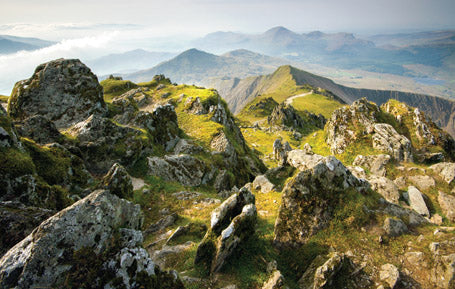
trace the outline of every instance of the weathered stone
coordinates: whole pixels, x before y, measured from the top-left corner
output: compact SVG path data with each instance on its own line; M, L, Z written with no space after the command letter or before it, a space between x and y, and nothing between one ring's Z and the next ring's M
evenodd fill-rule
M385 166L390 162L391 158L389 155L381 154L379 155L373 155L365 156L359 155L354 159L353 164L355 166L361 166L367 169L373 174L379 176L383 176L383 178L386 174L386 168Z
M395 237L399 236L408 232L408 229L404 222L400 220L390 218L386 218L384 222L384 226L383 227L386 233L387 234L393 237Z
M430 170L431 169L438 174L445 181L450 184L455 178L455 163L443 162L444 163L440 163L430 166Z
M446 194L440 191L439 190L438 201L440 206L443 212L447 218L451 221L455 221L455 197L451 195Z
M354 176L359 179L367 179L367 177L366 173L364 169L358 166L348 166L347 169L349 169Z
M133 193L133 187L132 180L130 176L124 167L117 163L115 163L104 177L102 182L104 187L104 189L108 190L112 193L122 198L128 198L132 197Z
M393 181L385 177L371 176L368 180L371 185L373 190L375 190L384 197L387 201L396 204L400 203L399 202L399 198L400 196L398 188Z
M401 206L390 203L385 203L386 207L384 209L384 213L388 214L395 217L408 220L409 221L409 225L413 226L417 226L419 225L428 223L427 219L422 216L413 210L406 208L401 207Z
M412 161L411 143L406 137L399 134L396 131L390 124L374 124L374 133L372 139L373 144L373 148L389 153L395 160L400 161L405 161L407 162Z
M280 271L276 270L275 270L270 277L264 284L262 287L262 289L279 289L284 288L284 278Z
M155 233L155 232L163 230L168 227L173 225L177 220L178 219L178 215L176 213L172 213L172 214L165 216L159 220L155 223L150 225L145 231L145 233Z
M432 177L424 175L416 175L414 176L409 176L407 179L417 187L421 190L426 190L431 188L435 186L435 181Z
M396 286L400 279L400 273L396 267L397 266L395 266L391 264L386 264L381 266L380 277L381 280L386 282L390 287L392 289Z
M416 188L412 186L409 186L408 189L409 202L411 207L418 213L423 216L430 217L430 213L427 207L423 197L420 191Z
M204 177L208 170L204 162L192 156L186 155L167 155L162 158L158 157L148 157L148 161L149 173L162 178L167 181L175 181L180 183L184 186L198 186L203 184Z
M67 128L86 119L93 114L103 115L108 111L103 99L103 89L99 83L97 77L83 63L76 59L59 59L39 65L31 78L16 83L11 96L8 108L9 115L16 120L22 121L29 117L39 115L46 117L53 122L58 129L63 128Z
M289 104L282 103L276 106L268 117L267 120L270 125L281 126L297 129L303 129L308 126L313 126L323 129L326 122L326 119L320 114L316 115L307 111L301 112L305 117L304 118L295 110L293 106Z
M40 144L45 144L57 142L61 142L63 139L63 135L58 131L53 122L44 116L40 115L34 115L24 120L22 124L18 127L18 132L21 136L29 138Z
M326 158L315 155L305 155L309 157L310 161L306 162L299 162L296 166L302 171L289 181L283 190L282 203L279 210L279 214L275 224L275 237L274 241L276 245L297 245L305 243L309 237L326 227L332 217L333 211L332 201L341 197L346 190L353 189L360 191L364 191L368 188L368 184L354 177L339 160L332 156Z
M302 171L313 167L324 159L324 157L320 155L314 154L307 154L305 151L301 150L292 150L287 153L287 162L292 166Z
M180 139L177 143L174 148L174 154L178 155L181 154L195 154L203 152L204 150L201 146L197 145L193 140L187 139Z
M259 190L263 193L267 193L273 190L275 186L268 180L266 176L262 175L258 175L253 182L253 186L255 190Z
M438 288L446 289L450 289L455 287L455 254L452 254L444 256L439 256L435 258L435 263L434 267L432 271L432 280Z

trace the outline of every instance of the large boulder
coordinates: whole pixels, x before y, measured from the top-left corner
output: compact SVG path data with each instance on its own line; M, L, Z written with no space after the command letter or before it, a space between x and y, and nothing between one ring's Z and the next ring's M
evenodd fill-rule
M297 129L304 129L309 126L316 127L322 129L326 123L326 119L320 114L316 115L307 111L301 113L297 112L293 106L285 103L282 103L276 106L268 117L267 120L270 125L278 126L282 126Z
M288 182L283 190L282 202L277 219L275 223L275 234L274 243L279 246L284 245L288 245L292 246L306 243L307 239L328 225L332 217L337 200L348 190L366 191L369 186L365 182L354 177L350 171L338 160L334 156L324 157L319 156L317 161L316 159L317 155L311 155L312 162L299 163L298 168L300 172Z
M148 160L149 173L162 178L167 181L174 181L186 186L198 186L207 183L207 177L210 177L210 171L203 161L195 157L188 155L167 155L162 158L160 157L149 157Z
M436 186L436 184L434 179L430 176L424 175L416 175L414 176L408 176L407 179L410 183L414 184L415 186L421 190L426 190Z
M377 155L369 155L367 156L359 155L355 158L353 162L353 166L359 166L363 167L367 169L373 174L379 176L383 176L383 178L386 174L386 165L390 162L391 158L389 155L384 154L381 154Z
M448 219L453 222L455 221L455 196L446 194L443 192L439 191L438 200L440 206L443 212Z
M78 287L87 284L94 287L112 286L113 278L117 279L125 288L137 288L144 277L152 280L157 272L155 266L148 256L147 252L141 247L142 237L140 230L143 218L141 213L140 207L109 193L108 191L98 190L78 202L58 213L44 222L27 237L6 253L0 261L0 282L2 288L61 287L66 287L68 283ZM103 279L103 275L112 277Z
M393 289L398 283L400 279L400 273L397 267L392 264L385 264L381 266L381 269L379 273L380 275L380 279L385 282Z
M421 215L428 217L430 217L430 213L427 207L422 194L417 188L413 186L409 186L408 189L409 205L410 203L411 208Z
M429 167L433 170L433 171L437 173L443 180L450 184L455 178L455 163L447 162L443 162L441 163L435 164Z
M16 120L21 121L33 116L40 115L45 117L52 121L58 129L67 128L77 123L86 119L93 114L104 114L108 111L103 99L103 90L97 79L96 75L91 72L89 68L80 61L76 59L58 59L53 61L39 65L31 78L17 82L13 89L8 106L8 112L11 117Z
M235 251L238 246L247 240L250 236L254 234L256 225L257 211L255 205L255 197L248 189L242 188L239 193L233 194L212 212L210 226L206 234L197 249L195 260L195 265L204 266L212 272L217 272L221 270L229 258Z
M53 122L50 121L47 117L40 115L36 115L28 118L23 121L18 127L18 132L21 136L29 138L40 144L46 144L51 143L62 142L64 136L58 131Z
M404 222L399 219L387 218L386 218L384 222L383 228L387 235L394 237L395 237L399 236L408 232L408 228Z
M389 124L380 123L374 125L374 133L372 137L373 148L378 149L376 150L384 151L391 155L395 160L400 161L412 161L412 151L411 142L405 136L398 134L394 127Z

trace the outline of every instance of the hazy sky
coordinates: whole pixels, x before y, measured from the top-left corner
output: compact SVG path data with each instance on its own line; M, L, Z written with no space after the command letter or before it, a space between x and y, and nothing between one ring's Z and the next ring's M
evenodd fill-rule
M218 30L228 31L260 32L279 25L301 32L316 30L329 31L364 32L383 32L424 29L455 28L455 0L288 0L159 0L80 0L76 1L58 0L0 0L0 24L34 24L34 26L11 26L7 29L18 34L39 32L48 38L63 38L67 35L76 35L80 26L102 30L103 26L94 24L134 24L127 27L131 30L145 29L151 36L160 36L172 34L181 34L200 35ZM123 29L121 26L103 27L108 30ZM54 30L53 34L45 32ZM0 28L0 33L5 30Z

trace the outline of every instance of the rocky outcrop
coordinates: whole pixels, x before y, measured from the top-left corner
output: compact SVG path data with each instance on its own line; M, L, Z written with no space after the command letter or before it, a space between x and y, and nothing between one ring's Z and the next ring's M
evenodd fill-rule
M422 194L417 188L413 186L409 186L408 189L408 193L409 203L412 209L414 210L418 213L423 216L430 217L430 213L427 207Z
M327 135L327 142L333 154L338 154L343 153L348 145L364 135L373 133L374 125L377 120L377 117L379 113L379 109L375 104L368 101L364 98L355 101L351 106L345 106L334 111L325 128Z
M425 175L417 175L413 176L409 176L408 175L407 180L413 184L418 188L421 190L426 190L431 188L435 186L436 185L435 181L431 176Z
M133 187L132 180L130 176L124 167L117 163L115 163L104 177L102 182L104 189L108 190L112 193L122 198L131 198L133 194Z
M382 151L389 153L395 160L400 161L412 161L411 142L404 136L397 133L397 132L391 125L387 124L379 123L374 125L374 133L372 139L373 148Z
M44 116L40 115L36 115L28 118L23 121L18 127L18 132L21 136L29 138L33 140L39 144L58 143L62 142L64 137L57 129L54 124L54 123Z
M353 164L355 166L360 166L367 169L373 174L379 176L383 176L383 178L386 174L386 165L390 162L391 158L389 155L381 154L379 155L371 155L365 156L359 155L354 159Z
M450 184L455 178L455 163L444 162L442 163L435 164L429 167L435 172L445 181Z
M288 142L282 143L280 139L276 139L273 144L273 153L275 160L279 161L279 165L285 165L287 162L287 156L288 152L292 150L292 149Z
M61 287L69 281L74 287L92 281L91 286L112 286L112 278L102 278L103 275L114 276L126 288L134 288L140 285L144 277L149 279L158 278L157 272L146 251L140 247L142 240L142 234L139 230L142 224L142 217L139 205L134 205L111 194L107 191L100 190L95 192L45 221L26 238L6 253L0 261L1 287L29 288L33 286L44 287ZM88 279L90 275L84 270L94 270L98 278ZM90 264L91 260L96 260L96 264ZM178 281L174 281L178 288ZM85 265L87 261L90 266Z
M188 155L167 155L162 158L158 157L149 157L148 160L149 173L162 178L167 181L173 181L178 182L185 186L198 186L202 184L206 184L213 176L211 178L210 170L206 166L204 162L195 157Z
M275 234L274 243L279 246L284 245L288 245L292 246L302 244L310 237L327 226L332 217L335 207L335 203L342 197L346 190L351 189L361 191L366 191L368 187L366 183L354 177L348 169L338 160L334 156L324 157L317 155L311 155L303 154L295 150L290 152L290 163L295 165L300 171L297 175L288 182L283 190L282 203L280 207L278 217L275 223ZM292 161L294 154L309 160L304 162L297 163Z
M102 115L106 113L107 109L103 99L103 90L98 81L97 77L83 63L76 59L60 59L39 65L31 78L19 82L14 86L8 107L8 113L15 120L22 121L29 117L40 115L45 117L54 123L58 129L67 128L79 122L83 121L93 114Z
M435 257L435 265L432 271L432 280L438 288L445 289L455 288L455 254L449 254L451 255L439 256Z
M263 193L267 193L273 190L274 190L275 186L271 183L265 175L258 175L253 182L253 187L255 190L259 190Z
M242 188L238 194L234 194L226 200L212 212L211 217L210 227L205 236L198 247L195 259L195 264L205 266L212 272L217 272L222 269L228 259L240 244L250 237L255 231L257 213L255 205L255 197L248 189Z
M77 146L80 150L82 158L85 162L87 169L93 173L100 174L106 173L111 167L116 162L126 166L134 164L141 155L150 145L147 136L140 130L129 127L117 125L109 119L93 115L72 127L69 132L78 142Z
M384 197L387 201L391 203L398 204L399 202L400 195L399 190L395 183L386 177L371 176L367 179L371 185L372 189L376 191Z
M404 222L398 219L388 218L386 218L384 222L383 228L386 234L390 236L395 237L399 236L408 232L408 228Z
M267 119L269 125L274 126L281 126L298 130L304 129L310 127L323 128L327 120L321 115L316 115L307 111L305 111L300 114L295 110L293 106L289 104L282 103L275 107Z
M269 281L266 281L262 287L262 289L280 289L285 288L284 285L284 278L280 271L276 270L272 272L272 274L268 280Z
M379 273L380 279L385 282L393 289L398 283L400 279L400 273L397 268L397 267L392 264L386 264L381 266L381 269Z
M455 221L455 196L450 195L446 194L443 192L439 191L438 200L438 202L443 212L448 219L453 222Z

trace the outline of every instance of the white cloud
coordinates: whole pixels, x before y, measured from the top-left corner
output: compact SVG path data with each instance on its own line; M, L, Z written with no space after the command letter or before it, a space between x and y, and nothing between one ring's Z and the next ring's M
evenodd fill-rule
M15 82L30 77L33 73L36 66L54 59L61 58L80 58L82 61L107 54L111 51L110 45L118 34L116 31L109 33L104 33L100 35L75 39L64 40L52 46L33 51L22 51L12 54L0 56L0 93L8 95L10 94Z

